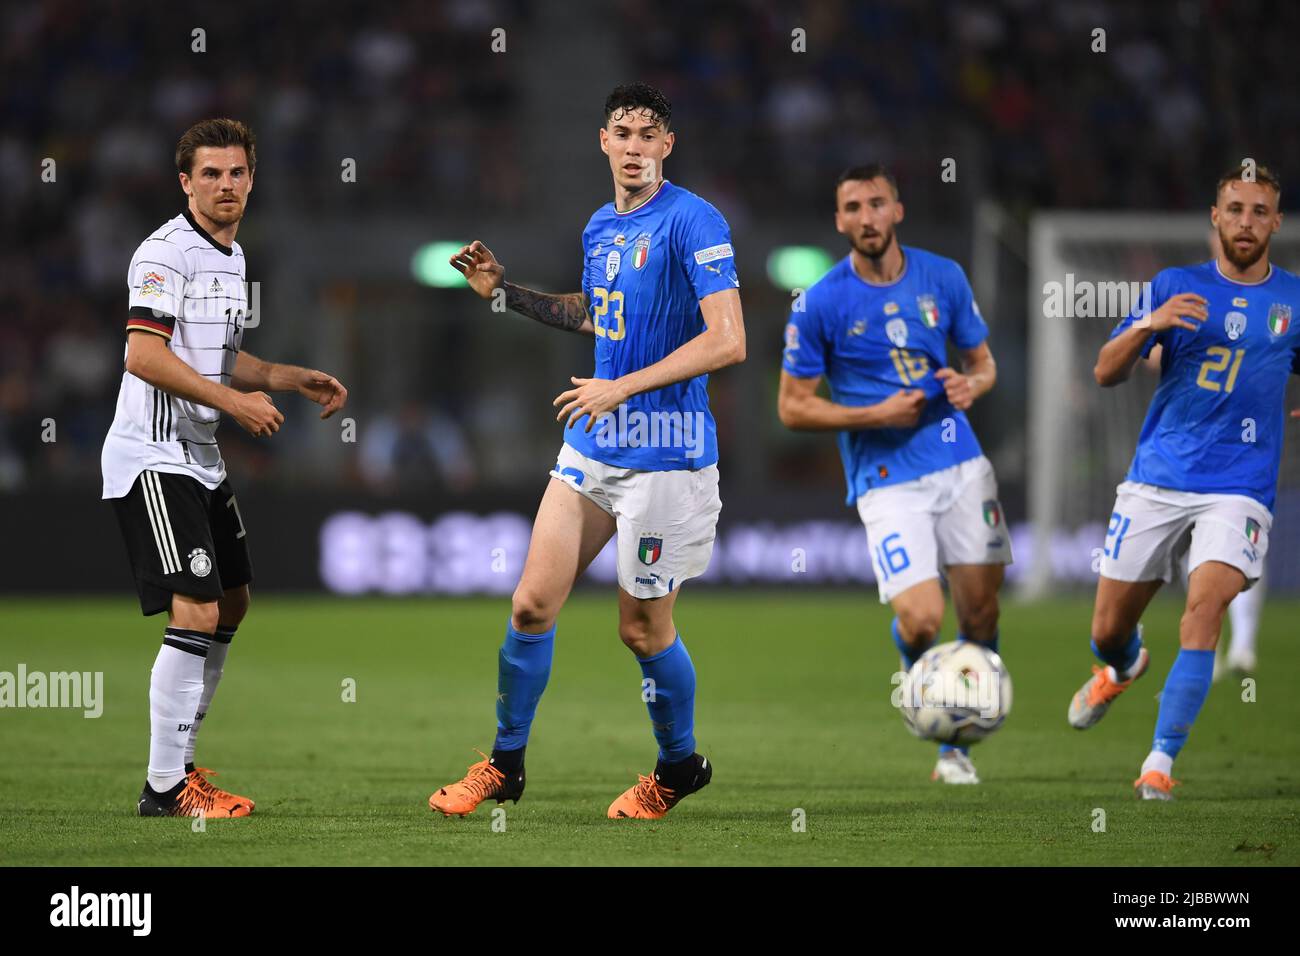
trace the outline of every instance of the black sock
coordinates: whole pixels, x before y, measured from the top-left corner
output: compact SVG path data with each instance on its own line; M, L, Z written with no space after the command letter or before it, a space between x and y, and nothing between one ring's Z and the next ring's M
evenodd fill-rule
M523 767L526 746L513 750L503 750L493 749L489 764L508 776L515 774Z
M696 753L677 763L667 763L661 760L657 762L654 774L656 781L662 786L675 791L688 787L694 782L698 770Z

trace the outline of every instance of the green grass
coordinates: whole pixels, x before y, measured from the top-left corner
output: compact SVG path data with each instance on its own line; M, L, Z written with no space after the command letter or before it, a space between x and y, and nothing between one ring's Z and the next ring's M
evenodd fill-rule
M1002 649L1015 683L1015 707L1004 729L972 752L985 783L977 787L945 787L928 781L935 750L909 736L888 702L896 660L883 610L870 594L714 594L697 590L684 596L676 615L699 673L696 734L717 769L712 785L657 822L606 821L608 802L653 765L655 751L640 693L640 672L617 638L614 595L577 595L562 614L553 674L529 747L527 795L507 810L505 832L493 832L488 805L463 820L434 817L425 803L432 788L457 779L492 739L496 652L508 609L506 600L344 600L259 597L235 641L223 682L199 743L199 762L222 771L217 783L257 799L257 812L245 821L213 821L199 834L185 821L133 817L148 750L147 686L162 622L140 618L130 600L0 600L0 670L103 670L106 704L98 720L70 710L0 710L0 863L24 865L839 864L1223 865L1300 864L1299 698L1286 682L1300 664L1300 649L1287 632L1300 604L1273 600L1264 611L1258 702L1244 703L1239 685L1216 683L1175 773L1185 783L1173 804L1139 804L1130 789L1152 733L1158 692L1173 656L1180 605L1172 597L1155 603L1145 619L1154 668L1099 726L1081 735L1064 722L1067 700L1089 671L1087 601L1006 604ZM344 678L356 679L357 702L341 701ZM806 833L791 831L795 807L807 811ZM1106 832L1093 832L1094 808L1106 811Z

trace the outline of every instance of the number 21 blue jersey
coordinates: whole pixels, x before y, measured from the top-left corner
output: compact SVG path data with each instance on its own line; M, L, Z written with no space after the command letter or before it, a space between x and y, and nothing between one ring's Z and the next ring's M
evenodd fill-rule
M1224 278L1214 260L1195 266L1166 269L1156 275L1138 307L1111 332L1112 339L1178 293L1196 293L1208 301L1208 318L1193 331L1175 327L1150 336L1141 354L1146 358L1157 343L1161 345L1161 380L1150 405L1126 479L1184 492L1245 495L1272 509L1275 498L1285 426L1285 391L1289 375L1300 370L1300 339L1294 319L1300 306L1300 278L1273 265L1267 278L1251 285Z

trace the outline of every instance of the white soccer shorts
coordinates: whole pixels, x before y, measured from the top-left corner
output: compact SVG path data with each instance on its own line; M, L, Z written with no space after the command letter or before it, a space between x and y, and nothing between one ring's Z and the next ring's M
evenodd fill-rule
M565 443L550 474L590 500L616 519L618 583L623 590L640 599L663 597L689 579L705 573L711 557L721 505L718 489L719 472L716 464L698 470L646 471L615 467L592 460Z
M983 455L912 480L867 491L856 503L866 531L882 605L917 583L940 577L940 570L950 565L1013 563L1010 536L998 497L996 480L991 463Z
M1240 569L1247 579L1247 588L1260 578L1263 569L1273 515L1260 502L1242 495L1193 493L1173 490L1127 480L1118 486L1115 505L1109 522L1101 559L1100 574L1110 579L1129 582L1161 580L1168 583L1177 575L1189 574L1205 561L1218 561Z

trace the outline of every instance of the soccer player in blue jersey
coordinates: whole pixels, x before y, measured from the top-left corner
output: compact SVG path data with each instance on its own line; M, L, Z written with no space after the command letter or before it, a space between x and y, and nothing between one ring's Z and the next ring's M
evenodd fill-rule
M595 337L595 372L555 398L565 438L536 517L531 543L499 656L496 739L491 756L471 766L465 778L432 794L430 807L447 815L469 813L484 799L517 800L524 788L524 754L534 714L549 677L558 616L575 582L612 536L617 535L619 635L641 665L643 694L659 749L656 768L611 803L609 818L658 818L711 780L712 764L695 750L693 715L696 682L693 664L671 616L683 582L707 570L719 511L717 438L706 390L708 373L745 360L745 334L730 229L712 205L663 178L663 163L674 147L670 104L660 92L642 83L620 86L606 99L600 142L614 177L614 200L593 214L583 233L582 291L561 296L539 293L504 281L504 268L480 241L464 247L450 260L482 298L503 296L507 307L547 325Z
M988 333L962 269L956 262L898 242L896 228L905 215L895 180L883 165L846 169L836 184L836 228L849 242L851 252L797 300L787 325L778 414L787 428L837 432L848 488L847 503L856 506L866 529L881 601L893 607L892 637L907 669L937 640L945 608L940 576L946 577L957 616L959 640L977 641L996 651L998 644L998 592L1012 552L993 473L963 412L995 384L997 368L986 340ZM943 745L932 778L957 785L980 782L966 748ZM947 365L947 342L952 341L960 357L961 372ZM822 377L829 379L830 399L816 395Z
M1100 353L1093 374L1104 388L1126 381L1138 360L1161 345L1161 381L1149 407L1130 470L1119 486L1105 541L1091 629L1093 650L1102 663L1071 700L1067 719L1077 729L1092 727L1150 663L1139 621L1148 603L1184 560L1189 572L1186 608L1180 623L1180 648L1161 692L1153 744L1134 785L1140 799L1171 800L1172 767L1208 694L1223 614L1234 597L1260 579L1268 545L1285 422L1284 395L1289 375L1300 370L1300 338L1292 319L1300 305L1300 278L1269 263L1268 245L1280 225L1280 182L1261 165L1246 180L1238 168L1220 177L1210 219L1220 238L1220 254L1205 263L1158 272L1134 312L1121 321Z

